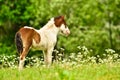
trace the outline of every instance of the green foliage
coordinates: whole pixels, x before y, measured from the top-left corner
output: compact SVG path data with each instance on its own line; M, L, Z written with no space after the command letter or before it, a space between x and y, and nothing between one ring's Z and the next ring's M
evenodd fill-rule
M15 48L15 47L10 45L9 42L13 44L15 32L21 27L25 25L30 26L32 26L38 29L45 25L50 18L55 16L64 15L67 22L67 24L71 31L71 35L70 36L65 38L61 36L57 39L59 39L57 47L59 48L59 46L65 48L65 53L69 53L77 51L76 47L80 45L81 46L86 46L91 49L93 50L93 51L92 55L96 55L98 54L102 55L105 49L110 48L114 49L115 51L120 52L120 25L120 14L119 16L120 10L119 11L120 5L120 0L80 0L74 1L68 0L66 1L60 0L14 0L0 0L0 43L1 45L0 54L10 54L8 53L14 54Z

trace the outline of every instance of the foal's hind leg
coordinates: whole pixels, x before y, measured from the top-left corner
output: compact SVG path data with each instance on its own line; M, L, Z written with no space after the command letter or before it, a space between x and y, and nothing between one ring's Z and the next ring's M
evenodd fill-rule
M23 51L21 55L20 54L19 65L19 70L22 70L24 65L25 59L26 55L27 56L29 49L30 46L23 48Z

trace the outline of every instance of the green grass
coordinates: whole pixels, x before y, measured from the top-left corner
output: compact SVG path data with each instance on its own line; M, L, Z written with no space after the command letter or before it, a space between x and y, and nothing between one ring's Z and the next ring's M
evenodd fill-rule
M0 80L120 80L120 55L116 53L115 52L114 50L110 49L106 49L106 54L103 54L102 58L100 55L94 56L89 56L90 52L86 47L80 47L79 45L78 49L80 50L75 56L75 53L72 53L68 56L62 59L61 52L57 57L57 59L53 61L53 63L49 68L44 65L43 58L33 57L26 57L26 61L27 63L25 67L27 67L22 70L23 71L19 71L17 68L18 64L18 60L20 58L14 55L8 56L4 55L0 55ZM57 51L56 52L57 54Z
M17 69L6 68L0 69L0 80L120 80L120 63L114 63L110 64L91 64L71 66L63 64L53 64L50 68L44 67L46 66L36 67L26 68L21 71L20 71Z

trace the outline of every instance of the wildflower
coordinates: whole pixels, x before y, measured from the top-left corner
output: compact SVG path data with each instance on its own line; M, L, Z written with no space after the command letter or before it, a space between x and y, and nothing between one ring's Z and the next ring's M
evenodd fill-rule
M104 63L104 61L100 58L97 60L101 63Z
M63 54L58 54L58 56L63 56Z
M88 51L88 49L84 46L82 47L83 51Z
M114 58L118 58L120 56L117 54L113 54Z
M75 58L75 53L73 53L69 56L71 59Z
M60 48L61 52L62 51L66 50L64 48Z
M76 47L79 49L81 49L81 46Z
M114 53L116 52L112 49L106 49L105 51L110 54Z

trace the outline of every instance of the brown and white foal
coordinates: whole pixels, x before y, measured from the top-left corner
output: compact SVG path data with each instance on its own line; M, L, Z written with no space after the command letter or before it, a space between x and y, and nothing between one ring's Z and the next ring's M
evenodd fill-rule
M38 50L42 50L44 54L44 60L45 64L49 66L51 64L52 58L52 53L57 40L57 35L60 31L61 32L66 35L69 35L70 33L70 32L67 26L66 27L66 23L64 19L64 16L58 16L60 17L51 18L50 22L49 20L47 24L40 29L39 30L33 29L35 28L25 26L23 27L16 33L15 38L16 45L19 55L20 53L19 69L22 69L24 65L25 58L27 55L30 48L33 48Z

